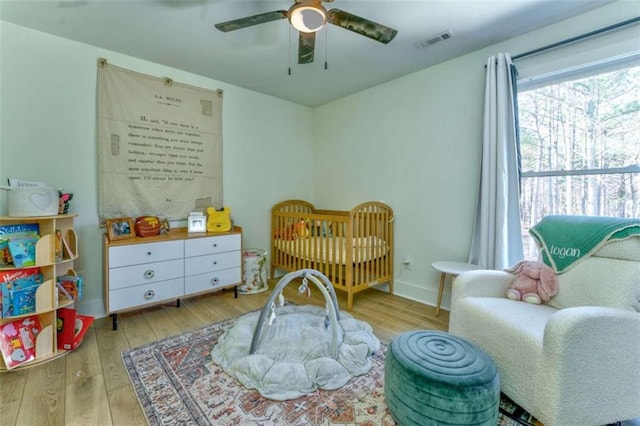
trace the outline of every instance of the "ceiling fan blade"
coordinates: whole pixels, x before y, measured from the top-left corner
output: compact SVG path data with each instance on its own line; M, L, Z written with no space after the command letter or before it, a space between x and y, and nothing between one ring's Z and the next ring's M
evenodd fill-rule
M330 9L327 14L327 21L333 24L385 44L389 43L396 35L398 31L394 29L338 9Z
M298 64L305 64L313 62L314 58L314 51L315 47L316 33L314 32L311 33L299 32Z
M279 10L255 15L215 24L216 28L221 31L226 32L232 31L268 22L287 18L288 12L284 10Z

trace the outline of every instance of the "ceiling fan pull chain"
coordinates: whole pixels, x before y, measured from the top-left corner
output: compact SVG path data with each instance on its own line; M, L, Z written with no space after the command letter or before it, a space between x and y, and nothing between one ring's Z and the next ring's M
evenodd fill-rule
M328 26L326 26L325 29L325 58L324 69L327 70L328 68Z
M288 69L288 75L289 75L293 74L291 72L291 27L289 27L288 34L289 38L288 43L288 60L289 64Z

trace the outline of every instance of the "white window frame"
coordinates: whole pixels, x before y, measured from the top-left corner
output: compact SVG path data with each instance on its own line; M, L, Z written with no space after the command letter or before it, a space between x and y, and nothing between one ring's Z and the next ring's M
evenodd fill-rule
M640 50L628 54L620 55L610 58L553 72L525 78L518 81L518 93L556 84L566 81L580 79L634 66L640 66ZM599 175L630 174L640 174L640 164L623 167L562 170L525 171L521 172L521 178L527 178L561 177L572 176ZM527 251L528 241L528 226L533 224L522 223L523 239L525 243L525 252Z
M632 66L640 66L640 51L636 51L630 53L619 55L609 58L552 72L526 78L517 81L518 93L554 84L558 84L564 81L578 79L582 76L587 77ZM595 175L620 174L633 173L640 173L640 165L634 165L621 168L591 169L567 170L543 171L527 171L521 173L521 177L543 177L566 176Z

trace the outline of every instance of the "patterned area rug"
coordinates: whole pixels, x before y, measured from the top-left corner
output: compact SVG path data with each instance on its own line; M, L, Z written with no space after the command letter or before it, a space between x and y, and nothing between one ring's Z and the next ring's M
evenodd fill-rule
M123 352L122 356L126 368L146 417L150 425L272 425L277 426L304 425L331 425L390 426L396 424L386 406L384 396L384 360L386 345L373 355L373 368L365 375L354 378L343 388L332 391L319 390L298 399L283 402L267 400L253 390L247 390L210 360L210 352L220 335L236 321L235 317L202 328ZM498 425L505 426L539 424L516 405L503 397Z

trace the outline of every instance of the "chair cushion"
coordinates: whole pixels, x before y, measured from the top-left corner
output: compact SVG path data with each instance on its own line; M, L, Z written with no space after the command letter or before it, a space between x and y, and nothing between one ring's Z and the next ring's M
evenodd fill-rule
M558 275L559 287L558 293L547 304L557 309L581 306L604 306L640 312L640 262L595 256L593 256L576 267L562 274Z
M601 247L593 256L633 261L640 262L640 237L630 237L629 239L612 241Z
M456 310L464 313L464 321L454 321L449 331L453 334L464 337L474 343L487 353L496 363L501 379L502 390L518 403L519 396L533 392L535 381L530 378L535 375L542 348L545 325L549 319L558 310L547 305L537 305L495 297L465 297L457 301Z

